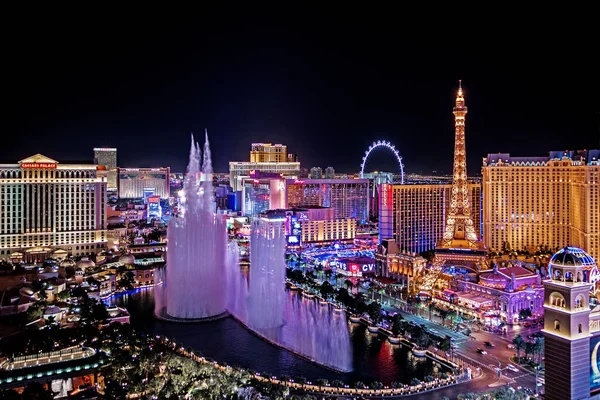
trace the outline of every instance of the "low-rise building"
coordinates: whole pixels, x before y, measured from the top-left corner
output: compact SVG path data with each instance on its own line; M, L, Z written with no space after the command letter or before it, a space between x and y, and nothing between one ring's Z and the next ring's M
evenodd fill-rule
M391 277L396 279L408 288L409 292L416 291L416 285L418 278L424 270L428 260L415 253L406 252L401 250L393 239L384 239L377 249L375 257L377 268L377 275L384 277Z
M474 316L487 325L496 326L502 323L511 324L518 324L522 312L529 314L534 318L543 318L544 292L541 276L536 272L521 265L514 264L503 267L494 266L492 270L481 272L473 282L467 279L459 280L454 291L434 292L434 302L445 304L458 311L465 312Z
M133 272L137 285L142 286L154 285L154 280L155 270L154 266L138 266Z

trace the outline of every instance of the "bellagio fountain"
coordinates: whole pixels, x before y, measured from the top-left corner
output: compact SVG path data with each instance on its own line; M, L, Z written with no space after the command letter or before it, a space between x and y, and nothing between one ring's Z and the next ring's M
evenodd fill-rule
M158 318L176 321L189 322L214 319L227 315L226 308L227 297L225 280L227 241L225 221L213 211L215 205L212 181L213 172L208 137L206 133L203 153L192 135L192 141L187 171L184 182L183 195L180 202L180 215L170 221L167 232L168 244L166 268L158 272L157 281L163 281L163 285L156 288L155 297L155 314Z
M216 214L212 180L213 173L208 138L206 134L203 153L192 138L189 163L185 179L180 216L171 219L168 229L167 267L157 273L156 281L164 283L155 288L155 317L175 322L198 322L224 317L230 314L250 331L270 343L327 368L343 372L352 371L352 354L348 324L344 311L311 299L304 299L294 292L287 292L285 286L285 229L283 220L271 220L264 218L255 218L251 225L250 250L250 269L249 280L242 272L239 265L239 252L236 242L227 243L226 226L222 218Z

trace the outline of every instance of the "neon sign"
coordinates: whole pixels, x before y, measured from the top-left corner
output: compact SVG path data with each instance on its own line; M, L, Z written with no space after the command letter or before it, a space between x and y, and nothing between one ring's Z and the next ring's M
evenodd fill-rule
M56 163L21 163L21 168L30 169L55 169L56 167Z
M291 235L287 237L287 243L291 245L298 245L300 242L300 237L295 235Z

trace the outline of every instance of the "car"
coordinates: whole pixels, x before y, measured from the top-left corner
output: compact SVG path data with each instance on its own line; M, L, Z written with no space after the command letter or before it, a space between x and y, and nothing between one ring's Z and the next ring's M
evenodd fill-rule
M485 346L491 347L495 347L495 345L491 342L487 341L483 343L485 344Z
M508 344L507 347L509 349L515 349L515 345L513 344Z
M478 348L476 349L477 353L484 355L488 354L486 353L488 352L480 348Z
M511 364L510 364L505 367L511 371L516 372L520 372L518 368Z

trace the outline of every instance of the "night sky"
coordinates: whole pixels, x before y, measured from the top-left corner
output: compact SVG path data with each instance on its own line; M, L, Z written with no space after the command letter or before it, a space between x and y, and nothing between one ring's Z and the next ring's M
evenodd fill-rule
M201 135L208 127L216 172L226 172L229 160L248 161L251 142L260 141L288 144L288 150L299 155L303 167L332 166L339 172L356 172L368 144L379 139L389 140L400 150L407 172L451 171L453 148L453 107L458 78L462 79L467 105L467 144L469 173L479 173L482 158L488 153L509 152L515 155L545 155L548 150L595 148L599 147L599 112L597 46L590 32L561 32L556 29L532 29L529 34L510 29L491 38L468 23L463 30L445 29L438 32L400 30L401 22L367 18L363 20L295 15L278 18L229 17L227 23L204 16L194 23L182 22L176 29L154 21L136 27L130 22L33 23L22 28L29 33L12 37L4 43L0 161L14 161L39 152L62 161L92 159L92 147L117 147L120 167L170 166L175 171L185 170L190 131ZM391 155L381 152L368 163L369 169L394 169Z

